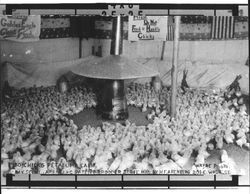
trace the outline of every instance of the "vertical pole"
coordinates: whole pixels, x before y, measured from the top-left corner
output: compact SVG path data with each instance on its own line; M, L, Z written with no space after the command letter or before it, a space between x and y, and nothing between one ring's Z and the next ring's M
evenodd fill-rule
M111 46L110 53L112 55L120 55L122 54L123 46L123 19L121 15L118 16L114 18L113 17L112 30Z
M175 16L175 22L174 39L173 57L172 65L171 76L171 108L170 106L171 117L175 117L176 115L176 105L177 87L177 82L178 62L178 58L179 40L179 36L180 18L182 16Z
M167 38L166 36L166 40L163 41L162 48L161 56L161 60L163 60L164 56L165 48L165 46ZM166 27L168 30L168 16L167 19Z
M163 41L162 47L161 60L163 60L164 56L165 47L166 41Z
M80 37L79 38L79 58L82 58L82 39L84 38Z

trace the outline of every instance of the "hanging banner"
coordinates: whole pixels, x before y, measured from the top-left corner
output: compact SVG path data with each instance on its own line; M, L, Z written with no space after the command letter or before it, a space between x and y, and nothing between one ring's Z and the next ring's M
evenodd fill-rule
M147 40L155 40L164 41L166 40L168 27L167 28L168 22L168 17L166 16L129 16L128 33L128 40L132 41Z
M14 41L25 42L35 41L39 40L40 33L41 19L40 15L30 16L17 16L13 15L13 16L0 15L0 39L10 40Z

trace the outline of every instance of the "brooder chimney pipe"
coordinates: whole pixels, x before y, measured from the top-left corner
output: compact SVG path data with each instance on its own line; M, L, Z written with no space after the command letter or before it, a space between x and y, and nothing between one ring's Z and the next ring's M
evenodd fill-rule
M123 19L120 15L118 16L113 18L112 33L111 45L110 54L113 55L120 55L122 54L123 40Z

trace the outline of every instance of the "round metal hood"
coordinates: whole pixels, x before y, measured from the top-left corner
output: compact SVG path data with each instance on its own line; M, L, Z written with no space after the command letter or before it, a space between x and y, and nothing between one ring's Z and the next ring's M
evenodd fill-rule
M92 55L90 60L87 60L83 63L78 65L74 68L72 70L73 73L83 76L92 78L107 79L119 80L126 79L142 78L149 77L153 77L159 75L159 72L155 71L155 70L148 67L128 58L124 56L120 55L109 55L111 56L103 57L93 57Z

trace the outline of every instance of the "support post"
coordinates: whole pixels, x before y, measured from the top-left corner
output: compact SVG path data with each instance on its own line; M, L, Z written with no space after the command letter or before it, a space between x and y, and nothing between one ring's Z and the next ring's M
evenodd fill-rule
M175 117L176 115L176 105L177 87L177 82L178 64L178 59L179 41L179 36L180 18L182 16L175 16L175 24L174 37L173 54L172 68L171 73L171 104L170 109L171 117Z
M164 56L165 48L165 46L167 38L166 36L166 40L163 41L162 48L161 56L161 60L163 60ZM167 21L166 26L168 30L168 18L167 16Z
M163 60L164 56L165 48L166 41L163 41L162 48L161 56L161 60Z
M79 38L79 59L82 58L82 39L84 38L80 37Z

